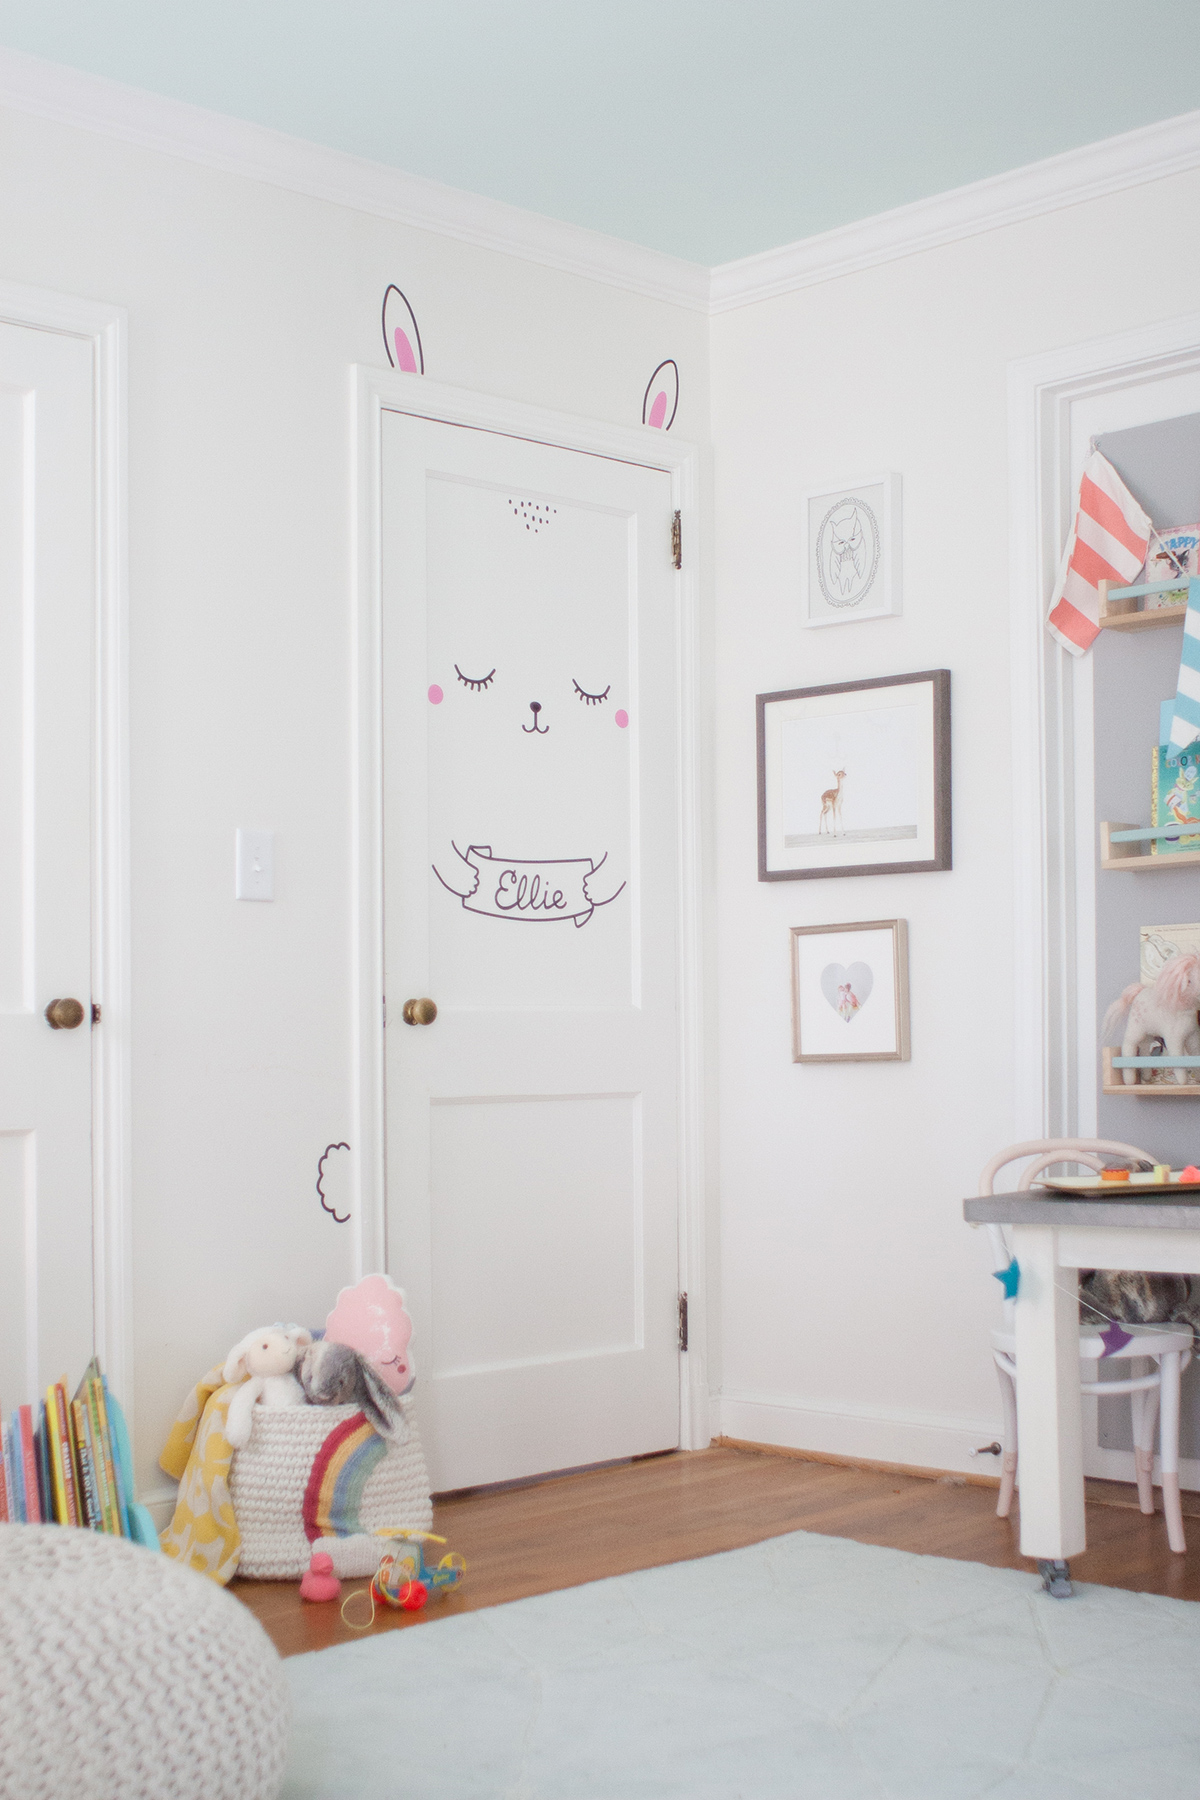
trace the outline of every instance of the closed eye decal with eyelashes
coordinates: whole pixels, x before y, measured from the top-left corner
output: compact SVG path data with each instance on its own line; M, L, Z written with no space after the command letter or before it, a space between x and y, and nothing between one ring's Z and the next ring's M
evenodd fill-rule
M573 686L577 694L584 703L590 706L599 704L607 700L611 690L611 683L600 693L592 693L582 688L578 681L573 679Z
M473 691L481 691L490 686L494 679L496 671L495 667L485 676L481 678L472 678L465 675L455 663L455 672L458 679L464 686Z

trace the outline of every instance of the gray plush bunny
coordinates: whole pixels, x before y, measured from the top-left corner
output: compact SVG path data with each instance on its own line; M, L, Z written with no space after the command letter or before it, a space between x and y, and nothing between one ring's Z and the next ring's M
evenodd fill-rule
M324 1339L306 1346L296 1366L295 1372L310 1404L321 1405L357 1404L378 1434L397 1443L403 1443L408 1435L408 1426L397 1398L372 1363L358 1351L346 1345Z

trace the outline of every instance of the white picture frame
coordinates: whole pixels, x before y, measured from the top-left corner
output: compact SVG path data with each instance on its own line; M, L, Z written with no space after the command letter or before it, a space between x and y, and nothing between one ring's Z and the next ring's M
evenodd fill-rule
M791 927L793 1061L797 1063L856 1061L910 1060L907 921L902 919Z
M803 541L802 624L810 628L900 615L902 608L902 475L891 471L862 476L807 491L800 497Z

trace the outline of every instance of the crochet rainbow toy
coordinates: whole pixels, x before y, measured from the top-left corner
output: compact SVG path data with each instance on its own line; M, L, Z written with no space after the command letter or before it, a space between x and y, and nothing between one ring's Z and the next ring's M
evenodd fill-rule
M303 1501L303 1524L310 1543L324 1536L347 1536L361 1532L360 1507L366 1484L388 1451L388 1445L371 1426L360 1411L329 1432L313 1461Z

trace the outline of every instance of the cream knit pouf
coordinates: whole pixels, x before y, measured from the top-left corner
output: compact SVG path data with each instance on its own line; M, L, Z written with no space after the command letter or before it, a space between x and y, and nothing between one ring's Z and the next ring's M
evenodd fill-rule
M171 1559L121 1539L71 1527L0 1524L0 1795L10 1800L275 1800L282 1781L290 1721L288 1691L280 1658L250 1611L216 1584Z
M400 1401L409 1430L404 1444L390 1444L356 1495L359 1534L310 1542L304 1528L303 1503L313 1464L331 1432L358 1414L356 1406L300 1406L281 1409L253 1408L251 1441L234 1455L230 1473L230 1494L241 1540L238 1576L254 1579L299 1579L308 1568L312 1551L318 1548L332 1554L335 1573L344 1579L373 1574L387 1545L371 1535L379 1528L429 1529L433 1519L425 1462L410 1401Z

